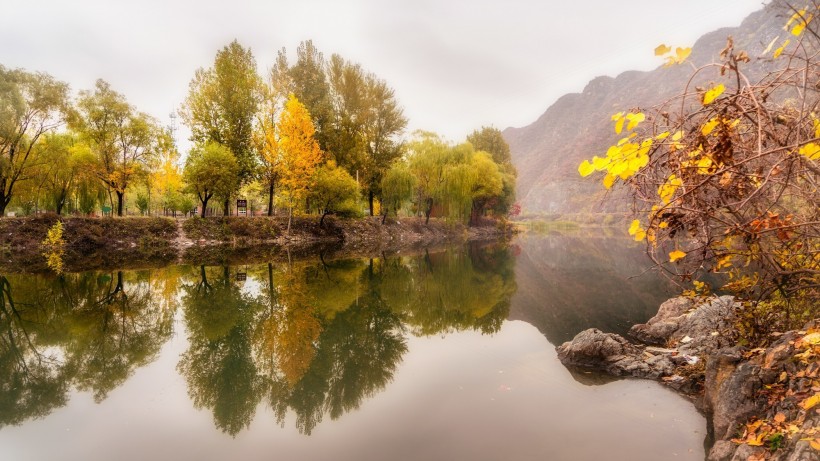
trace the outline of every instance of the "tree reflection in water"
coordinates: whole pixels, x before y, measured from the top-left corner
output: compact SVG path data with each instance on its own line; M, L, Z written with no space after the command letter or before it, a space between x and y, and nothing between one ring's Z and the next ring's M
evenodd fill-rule
M510 298L515 290L511 256L505 246L476 246L410 257L385 257L367 260L313 260L253 267L248 270L248 279L258 283L259 289L253 294L243 291L229 276L231 269L224 267L219 282L210 283L219 270L201 267L199 278L186 286L183 301L191 345L178 366L189 383L189 392L197 406L212 409L217 427L233 436L249 425L258 403L264 399L283 426L288 410L296 414L296 428L309 435L326 414L333 419L358 408L364 400L382 390L391 380L407 348L406 330L421 336L468 329L491 333L498 330L509 311Z
M64 274L58 277L19 275L0 276L0 337L0 389L0 426L20 423L28 419L43 416L66 403L70 387L91 392L97 402L104 400L109 392L121 384L137 369L155 359L161 345L171 336L173 313L166 304L157 301L146 273L108 273L91 272L79 274Z
M279 424L285 425L288 412L294 413L297 430L309 435L327 414L334 420L353 410L390 383L407 349L407 334L434 335L469 329L492 334L509 314L510 299L516 287L513 275L513 259L504 245L458 247L414 256L387 256L364 260L333 260L320 255L313 259L240 268L245 276L237 277L240 267L171 267L152 271L67 273L59 276L0 275L0 427L44 416L66 403L71 388L91 393L98 403L136 371L156 358L162 345L172 337L176 308L181 307L189 343L176 368L185 379L193 405L212 412L216 428L233 436L248 427L262 401L270 407Z

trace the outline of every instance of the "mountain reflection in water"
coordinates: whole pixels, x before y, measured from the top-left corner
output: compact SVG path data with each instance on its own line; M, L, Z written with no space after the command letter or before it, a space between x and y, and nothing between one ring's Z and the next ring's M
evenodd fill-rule
M0 274L0 443L3 460L69 459L134 461L148 459L331 459L363 461L434 459L495 460L499 459L612 460L702 459L705 422L688 402L650 381L623 380L614 382L583 372L570 373L557 361L554 345L591 326L620 332L632 322L647 320L666 293L657 279L632 277L645 269L640 248L623 239L525 235L505 244L466 245L402 255L342 259L325 253L273 263L172 266L152 270L72 273L56 275Z

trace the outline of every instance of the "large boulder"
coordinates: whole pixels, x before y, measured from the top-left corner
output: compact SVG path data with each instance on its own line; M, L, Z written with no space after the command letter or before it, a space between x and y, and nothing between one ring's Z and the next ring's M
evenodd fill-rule
M579 333L570 341L563 344L557 348L558 357L564 365L602 370L617 376L629 376L654 379L671 375L674 371L675 367L671 360L664 354L654 354L616 334L610 333L604 333L597 329L589 329Z
M699 302L687 297L677 297L664 302L659 309L658 313L645 324L634 325L630 330L630 336L646 343L677 347L679 355L699 356L703 358L728 343L723 333L730 329L736 306L734 298L730 296L708 298Z

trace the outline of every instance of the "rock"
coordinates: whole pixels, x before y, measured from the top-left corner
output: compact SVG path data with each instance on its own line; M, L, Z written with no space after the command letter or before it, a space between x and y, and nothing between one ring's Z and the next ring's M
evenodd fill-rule
M629 376L655 379L672 374L675 367L671 360L665 355L654 355L650 353L645 353L642 348L631 343L619 335L610 333L604 333L596 329L589 329L579 333L572 341L563 344L557 348L558 357L564 365L571 366L592 368L602 370L617 376Z
M721 331L729 329L733 320L735 305L734 297L729 296L724 296L717 298L712 298L699 305L693 310L681 316L677 330L670 335L669 340L674 343L680 343L679 353L689 355L707 355L719 349L725 340L720 334L712 335L714 331ZM691 340L683 342L687 338L691 338Z
M663 345L678 345L680 354L692 356L704 356L719 348L724 340L719 332L730 325L735 305L734 298L730 296L710 298L698 304L690 298L682 297L670 299L662 304L658 313L645 324L634 325L630 330L630 336L648 344Z
M760 378L760 367L752 362L743 362L738 348L726 348L712 355L707 363L705 379L705 389L704 402L712 430L717 440L727 439L732 437L739 425L748 420L749 417L762 411L763 407L755 400L755 394L763 385Z
M739 445L727 440L718 440L708 453L707 461L730 461L736 450Z
M799 441L795 446L793 450L785 459L785 461L820 461L820 452L812 448L807 441Z
M648 344L665 345L669 338L679 327L681 316L694 307L694 303L692 299L684 297L678 297L665 301L660 307L658 313L645 324L638 324L633 326L630 330L629 335L641 341Z

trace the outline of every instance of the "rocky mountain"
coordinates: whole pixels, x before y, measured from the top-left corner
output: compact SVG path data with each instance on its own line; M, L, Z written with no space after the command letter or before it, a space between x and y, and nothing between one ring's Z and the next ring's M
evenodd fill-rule
M581 93L568 94L561 97L535 122L523 128L508 128L502 132L511 148L513 161L519 172L517 195L525 213L563 213L620 211L628 208L623 191L607 194L597 178L580 178L576 168L582 161L595 155L603 156L608 147L619 139L612 129L611 114L638 107L645 110L663 102L682 92L693 73L693 67L685 64L668 67L660 67L649 72L628 71L614 78L605 76L598 77L589 82ZM693 46L689 61L697 67L718 61L720 52L725 48L729 36L733 37L736 50L745 50L753 59L746 70L753 76L761 76L771 59L759 58L769 43L780 35L781 42L787 33L782 29L786 19L783 12L768 5L746 18L739 27L721 29L704 35ZM716 66L699 71L689 87L727 81L727 77L721 77Z

